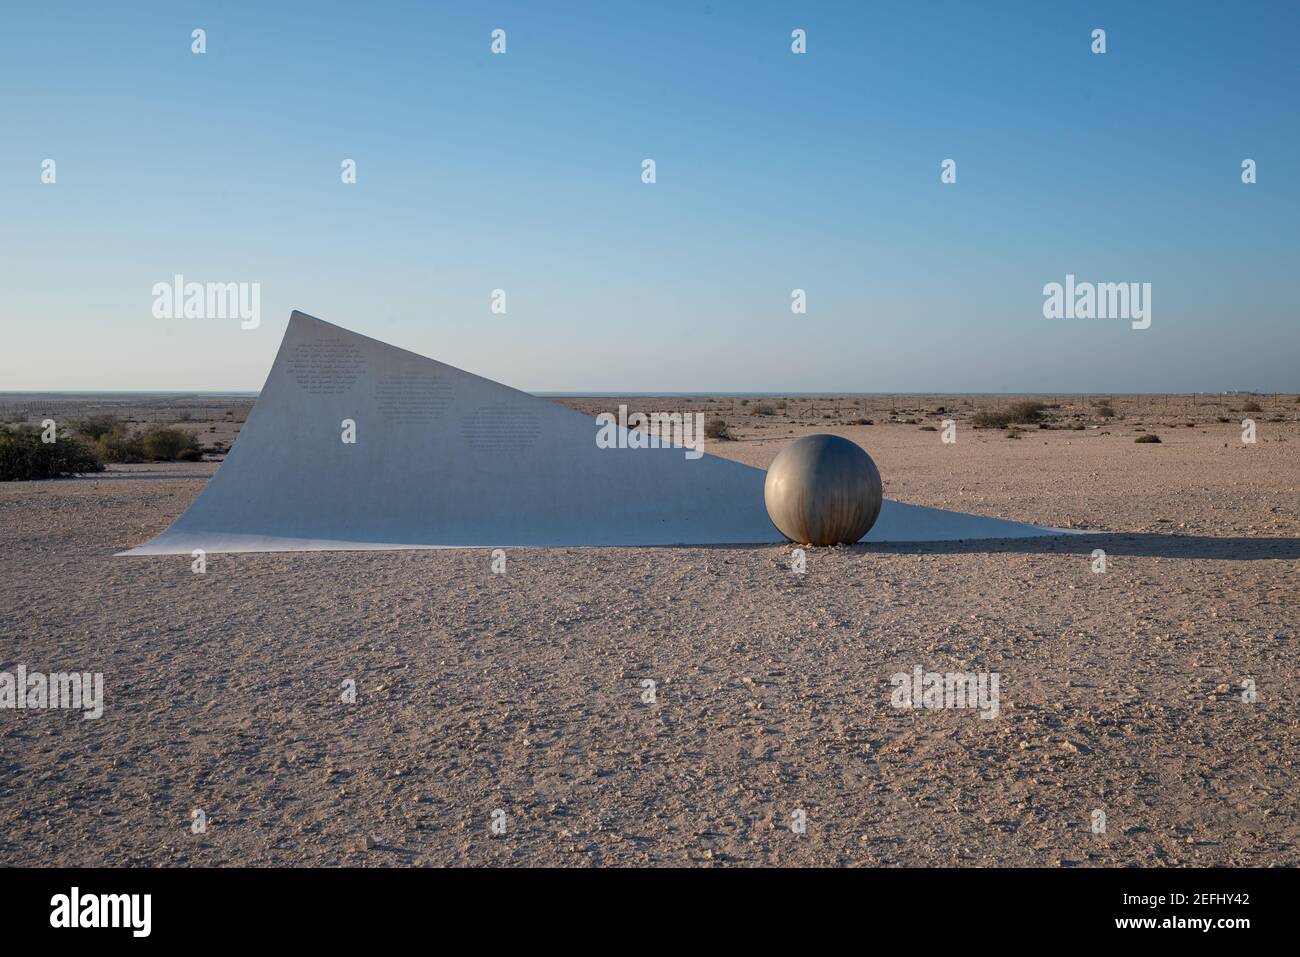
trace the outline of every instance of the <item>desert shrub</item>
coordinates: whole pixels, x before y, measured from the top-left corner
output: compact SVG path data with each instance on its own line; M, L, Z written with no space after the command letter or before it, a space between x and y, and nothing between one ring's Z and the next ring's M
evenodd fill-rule
M152 426L141 432L128 433L126 429L119 425L99 437L97 448L100 456L105 462L134 463L149 461L197 461L201 459L201 451L196 434L173 426Z
M772 405L765 403L761 403L754 406L755 407L751 410L754 415L765 416L770 416L775 415L775 410Z
M1006 439L1019 440L1024 433L1021 429L1014 427L1007 429L1006 435Z
M104 462L124 463L141 462L145 457L139 433L128 433L125 427L119 425L99 437L96 443L97 452Z
M1095 406L1097 414L1104 418L1112 418L1116 416L1115 408L1108 402L1102 402Z
M865 426L870 426L874 424L874 420L866 418L857 418L848 421L846 425Z
M173 426L154 426L145 430L141 437L142 447L147 457L156 460L173 461L181 458L182 453L198 452L199 447L196 434Z
M105 414L91 417L74 422L72 426L74 430L92 441L97 441L104 435L121 427L118 420L114 415Z
M1008 410L1011 422L1020 424L1035 423L1040 419L1047 406L1040 402L1029 400L1023 400L1012 403Z
M1263 411L1262 407L1255 401L1248 401L1243 404L1242 409L1243 411L1251 413L1258 413Z
M67 475L103 471L104 466L91 446L78 438L65 434L52 443L42 442L40 432L34 429L16 429L0 428L0 481L49 479Z
M989 428L1006 428L1010 423L1009 415L1006 410L991 410L985 409L978 411L973 415L971 420L973 427L978 429Z
M1030 400L1023 400L1012 403L1005 408L994 410L981 410L972 417L972 425L976 428L1004 428L1012 424L1030 424L1039 422L1045 407L1043 403Z
M1157 434L1151 433L1147 433L1137 437L1135 440L1136 443L1160 443L1161 441Z
M727 440L731 438L727 424L722 418L715 418L706 422L705 429L705 434L706 438L718 440Z
M921 431L936 432L937 428L932 425L923 425L918 429Z
M1216 418L1219 423L1228 423L1232 421L1229 417L1225 416L1218 416Z

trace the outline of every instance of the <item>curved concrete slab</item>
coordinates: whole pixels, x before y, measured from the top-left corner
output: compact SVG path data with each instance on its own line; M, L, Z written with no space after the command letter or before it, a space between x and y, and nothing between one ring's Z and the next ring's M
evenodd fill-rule
M600 425L590 416L294 311L265 386L227 458L196 500L163 534L124 555L286 551L536 546L640 546L777 543L784 540L767 517L763 496L765 471L710 455L688 459L683 448L601 449L595 439ZM866 541L912 542L1061 535L1066 531L886 501ZM356 443L342 442L344 420L355 422Z

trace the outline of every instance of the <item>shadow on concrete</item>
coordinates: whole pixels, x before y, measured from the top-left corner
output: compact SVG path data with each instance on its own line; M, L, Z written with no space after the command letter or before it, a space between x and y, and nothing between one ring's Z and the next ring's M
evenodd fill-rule
M918 543L874 543L851 546L856 551L871 553L925 555L1022 553L1027 554L1071 554L1090 555L1094 549L1102 549L1109 555L1236 561L1300 559L1300 538L1252 537L1221 537L1148 533L1091 533L1084 535L1057 536L1023 539L1005 539Z

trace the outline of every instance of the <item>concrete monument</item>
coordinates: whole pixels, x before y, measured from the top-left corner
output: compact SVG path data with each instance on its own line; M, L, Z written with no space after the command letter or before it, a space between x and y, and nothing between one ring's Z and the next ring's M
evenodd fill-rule
M226 459L193 504L154 540L123 554L139 555L270 551L522 546L631 546L778 543L782 539L764 509L765 471L711 455L687 456L680 447L638 448L595 441L603 424L584 414L294 311L261 395ZM1060 530L885 501L867 540L900 542L1057 535Z

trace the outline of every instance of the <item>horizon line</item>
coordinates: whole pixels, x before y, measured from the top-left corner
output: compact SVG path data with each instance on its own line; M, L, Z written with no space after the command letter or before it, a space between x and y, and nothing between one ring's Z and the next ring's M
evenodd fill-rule
M620 397L888 397L1041 396L1135 396L1188 395L1214 396L1247 395L1269 396L1300 395L1300 391L1244 389L1216 390L1165 390L1143 391L1110 390L1088 391L1057 389L977 391L921 390L862 391L858 390L754 390L539 390L519 389L527 394L547 398L562 397L585 398ZM98 389L47 389L43 390L0 390L0 396L161 396L206 398L259 398L262 390Z

